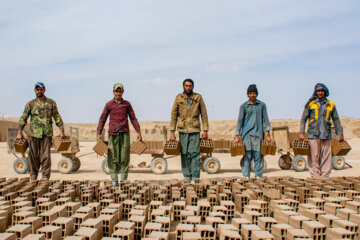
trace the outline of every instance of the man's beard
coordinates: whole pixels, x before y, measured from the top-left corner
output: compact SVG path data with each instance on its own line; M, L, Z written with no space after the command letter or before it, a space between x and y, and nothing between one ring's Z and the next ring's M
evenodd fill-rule
M184 93L189 96L193 94L193 91L191 89L188 93L185 89L184 92Z
M37 98L41 98L45 95L42 93L38 93L37 95L36 93Z

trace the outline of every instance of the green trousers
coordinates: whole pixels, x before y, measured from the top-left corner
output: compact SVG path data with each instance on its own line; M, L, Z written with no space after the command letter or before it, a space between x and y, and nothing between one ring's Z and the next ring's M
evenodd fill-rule
M130 135L125 132L122 132L118 135L109 135L108 152L108 166L111 178L114 182L118 180L118 172L120 171L121 176L121 180L127 180L130 158Z
M181 160L182 172L185 178L187 178L191 180L195 178L199 178L200 176L200 163L201 165L200 158L200 133L181 133L180 131L179 136L181 147Z

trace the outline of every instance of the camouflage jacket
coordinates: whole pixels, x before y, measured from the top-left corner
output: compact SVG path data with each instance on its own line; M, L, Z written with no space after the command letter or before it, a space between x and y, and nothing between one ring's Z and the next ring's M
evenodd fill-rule
M19 121L19 129L23 131L23 129L27 123L28 118L31 114L30 125L30 130L31 136L38 138L42 138L44 135L49 136L53 136L52 122L52 118L54 118L56 124L60 129L64 129L64 124L60 115L55 101L49 98L44 97L44 100L40 103L36 98L30 101L25 105L25 109Z

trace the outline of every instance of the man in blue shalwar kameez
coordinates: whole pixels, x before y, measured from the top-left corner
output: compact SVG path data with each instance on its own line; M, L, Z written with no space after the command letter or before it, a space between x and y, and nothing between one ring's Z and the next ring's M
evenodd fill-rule
M243 103L240 108L238 120L236 129L235 134L235 138L234 142L236 143L240 142L240 135L243 140L245 147L245 154L242 161L241 160L242 173L244 177L250 177L250 173L251 159L254 158L254 165L255 177L262 177L263 171L264 160L263 156L260 151L261 147L261 142L264 137L264 127L266 132L266 136L265 140L270 142L271 140L270 134L271 128L265 103L257 99L258 92L257 88L255 84L250 84L247 90L247 93L249 100Z

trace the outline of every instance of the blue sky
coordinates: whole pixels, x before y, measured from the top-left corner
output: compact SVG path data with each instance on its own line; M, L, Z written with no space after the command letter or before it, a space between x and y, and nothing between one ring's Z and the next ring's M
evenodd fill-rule
M56 101L65 122L97 122L105 103L112 98L112 85L118 81L125 85L125 98L131 102L140 121L151 120L169 120L171 108L176 94L182 91L182 80L191 77L195 82L195 91L203 95L207 106L210 120L237 119L239 105L246 100L246 87L253 82L259 87L259 99L266 102L270 118L300 118L304 104L312 92L313 86L318 82L324 82L330 89L330 98L336 103L340 116L360 117L360 106L356 103L360 86L360 1L341 0L307 1L274 0L252 1L220 1L211 0L153 1L149 0L137 1L101 1L87 0L39 1L0 0L0 115L7 117L20 116L26 102L34 97L33 86L36 81L43 81L47 87L46 95Z

